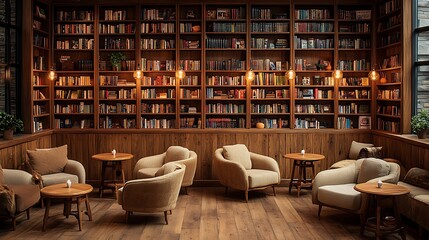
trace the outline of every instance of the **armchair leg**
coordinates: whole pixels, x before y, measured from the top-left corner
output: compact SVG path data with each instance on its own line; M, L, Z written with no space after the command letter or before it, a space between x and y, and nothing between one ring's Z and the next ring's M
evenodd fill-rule
M126 211L125 218L125 222L128 223L128 220L131 213L130 211Z
M172 210L169 210L170 216L172 214Z
M164 214L166 225L168 225L167 212L168 211L164 211Z
M188 195L188 187L184 187L185 196L186 195Z
M273 188L273 192L274 196L276 196L276 192L274 184L272 187Z
M248 190L245 190L245 200L247 204L248 201Z
M16 229L16 216L12 216L12 231L15 231Z
M27 220L30 220L30 209L29 207L26 211L27 215Z
M322 211L322 205L319 205L318 212L318 217L320 220L321 209Z

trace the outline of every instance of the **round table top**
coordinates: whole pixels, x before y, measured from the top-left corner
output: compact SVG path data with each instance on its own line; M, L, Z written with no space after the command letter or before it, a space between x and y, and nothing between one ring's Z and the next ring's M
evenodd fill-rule
M102 161L122 161L129 160L133 158L133 155L128 153L116 153L116 154L114 157L112 153L101 153L92 156L92 159Z
M93 188L91 185L87 184L76 183L72 183L71 187L69 188L68 189L66 183L60 183L62 184L57 184L48 186L41 189L41 194L46 197L57 198L65 198L76 197L84 195L89 193L92 192Z
M378 188L377 183L362 183L355 185L354 189L360 192L370 194L386 196L397 196L406 194L410 192L409 189L403 186L395 184L387 183L382 183L382 184L381 188Z
M325 156L320 154L309 153L305 153L304 155L300 153L289 153L282 156L285 158L287 158L300 161L317 161L325 159Z

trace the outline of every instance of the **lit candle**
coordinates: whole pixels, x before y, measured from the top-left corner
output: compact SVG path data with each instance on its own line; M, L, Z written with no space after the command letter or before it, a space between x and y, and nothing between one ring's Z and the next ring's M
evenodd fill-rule
M114 149L113 148L112 152L114 159L116 156L116 150Z

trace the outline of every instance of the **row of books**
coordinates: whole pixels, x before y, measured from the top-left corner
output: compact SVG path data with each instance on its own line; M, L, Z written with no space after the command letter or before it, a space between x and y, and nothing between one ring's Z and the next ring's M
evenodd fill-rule
M380 105L377 110L377 114L381 114L395 116L400 116L400 108L399 106L389 105Z
M245 7L241 7L237 8L225 8L209 9L207 10L206 15L208 20L212 20L219 19L223 20L234 19L245 19L246 14L246 10Z
M85 21L93 21L94 19L94 11L82 10L58 10L60 11L56 11L56 15L55 20L60 21L80 20Z
M337 122L337 129L352 129L354 128L354 124L353 120L347 117L338 117Z
M369 60L365 59L362 59L358 60L339 60L337 64L337 65L340 70L344 70L363 71L369 71L371 68L371 63Z
M85 102L81 102L78 104L66 104L68 105L56 104L54 106L54 113L93 113L93 105L91 104L85 104Z
M48 112L46 110L46 106L44 105L33 105L33 114L34 116L38 116L43 114L47 114Z
M59 34L93 34L94 32L94 24L80 23L81 24L75 23L77 24L55 24L54 27L54 33Z
M311 85L319 85L330 86L334 86L335 79L332 77L323 77L319 75L314 75L316 76L301 76L303 77L296 76L295 80L295 84L298 85L306 86Z
M89 86L93 85L91 83L92 81L90 76L86 76L82 75L83 76L59 76L57 81L55 83L56 86ZM103 76L100 76L100 80L101 78Z
M45 48L49 48L49 40L48 38L38 34L35 34L33 37L33 45L38 47Z
M100 90L99 93L99 98L102 99L136 99L137 97L137 92L135 88L131 89L120 89L116 91L117 90Z
M39 86L44 85L44 79L38 75L33 75L32 77L33 85L35 86Z
M167 128L174 128L175 124L175 120L173 119L154 119L142 118L141 121L141 127L144 128L154 128L158 129Z
M75 121L69 118L57 118L55 119L54 120L54 128L82 128L80 129L89 128L94 128L94 123L92 119L82 119L79 121Z
M180 68L186 71L190 70L191 71L197 71L201 70L201 61L199 60L180 60L179 63Z
M378 25L377 31L379 32L384 30L401 24L402 22L402 17L399 13L398 15L391 16L385 20L379 22Z
M201 94L200 89L181 89L180 88L179 93L180 98L189 99L199 99L201 98Z
M276 75L278 74L272 73L266 73L260 72L255 75L255 79L252 82L252 86L276 86L281 85L279 86L285 85L289 85L289 81L284 74Z
M339 93L339 99L371 99L371 90L369 89L364 89L358 90L360 89L357 89L353 90L340 90Z
M206 91L206 98L211 99L245 99L246 97L246 90L242 89L226 89L218 90L220 89L207 88Z
M137 85L133 82L129 82L125 79L120 79L119 76L112 76L100 75L99 78L99 85L102 86L133 86Z
M55 47L56 50L69 49L77 49L81 50L88 49L93 49L94 47L94 39L80 38L79 39L73 40L56 40Z
M193 29L194 25L196 27L201 27L200 25L196 25L192 23L180 23L179 26L179 31L180 33L184 33L195 32L194 27Z
M381 67L383 69L396 67L400 66L400 60L399 55L393 55L391 56L386 58L382 60Z
M400 99L400 89L387 89L385 90L378 90L377 99Z
M256 32L268 32L281 33L285 33L289 32L289 23L285 22L252 22L251 25L251 32L255 33Z
M175 23L142 23L141 26L141 33L175 33Z
M288 14L287 12L275 13L271 11L273 10L268 8L266 9L256 8L252 7L251 10L251 18L254 19L261 19L265 20L276 19L286 19L288 18Z
M294 36L294 47L297 49L311 49L318 48L316 49L334 48L334 39L326 39L310 38L304 39L297 36Z
M193 76L184 76L186 77L180 80L180 85L191 85L196 86L200 85L199 78L199 76L195 75L191 75Z
M104 20L126 20L127 12L126 10L104 10Z
M141 17L142 15L142 20L174 20L176 16L176 13L174 9L172 8L170 8L166 7L168 8L153 9L147 8L143 8L142 10Z
M80 90L55 90L55 98L58 99L93 99L94 95L93 94L93 90L82 90L78 89Z
M114 38L108 37L104 39L104 48L102 49L135 49L135 43L133 38Z
M207 118L206 121L206 128L245 128L246 126L246 122L244 118Z
M333 99L333 97L334 91L332 90L321 89L315 88L308 88L303 89L295 89L294 93L295 97L295 98L308 99Z
M338 113L341 114L367 114L371 112L369 112L370 106L367 104L363 104L352 103L344 105L340 104L338 107Z
M175 71L175 60L149 60L145 58L141 58L141 62L142 70L145 71Z
M33 69L36 70L47 70L47 58L44 56L34 56L33 59Z
M197 113L198 109L197 111L197 106L192 106L185 104L181 104L180 107L180 113Z
M77 60L75 63L74 69L82 71L93 71L94 67L93 64L93 60Z
M332 106L328 104L296 104L295 107L295 113L332 113Z
M176 84L176 78L173 76L163 75L159 75L154 77L150 76L144 76L141 80L141 84L144 86L175 86Z
M173 39L141 39L141 49L174 49L175 47L175 40Z
M35 100L41 100L46 99L46 97L41 90L33 90L33 97L31 97Z
M270 89L252 89L252 98L255 99L283 99L290 98L290 90L286 89L276 89L278 90Z
M273 40L266 38L251 38L251 48L266 49L283 48L287 48L288 46L288 40L286 39L280 38L282 39L273 39Z
M321 128L325 128L328 127L315 118L307 118L303 119L299 118L296 118L294 122L294 124L295 128L300 129L304 129L313 128L317 129Z
M107 104L101 103L103 104L99 104L99 112L100 114L117 113L136 113L136 105L134 104L117 103L115 104Z
M233 38L219 38L210 37L206 38L206 47L209 48L225 48L240 49L244 49L246 48L245 43L245 39Z
M120 23L112 24L114 23L110 23L108 24L99 24L99 33L102 34L133 34L135 31L135 27L133 23Z
M302 32L316 32L333 33L334 27L333 23L317 22L296 22L294 25L295 32L299 33Z
M371 18L371 9L357 10L339 9L338 12L338 17L339 19L350 20L370 20Z
M252 127L255 127L257 122L265 123L264 124L264 128L276 129L277 128L289 128L289 121L288 119L278 118L259 118L255 119L252 119Z
M401 34L399 28L398 31L392 33L388 33L390 34L386 36L382 36L380 39L379 46L382 47L393 44L399 43L401 40Z
M339 48L348 49L367 49L371 48L371 40L369 39L362 39L358 38L356 39L339 39Z
M182 40L184 39L180 40L181 44L181 48L188 49L196 49L200 48L200 40Z
M282 69L282 61L266 59L250 59L250 65L252 69L257 70L274 70L281 71ZM283 66L288 66L288 62L286 60L283 64ZM286 68L283 68L283 69L284 70Z
M33 128L35 132L38 132L43 130L43 123L41 120L40 122L38 118L34 118L33 123Z
M227 23L221 22L222 23L212 22L214 23L210 23L207 25L206 32L233 32L244 33L247 31L246 27L246 23L242 23L226 22Z
M316 20L331 19L331 10L327 9L295 9L294 13L295 19L300 20Z
M289 113L289 105L285 104L274 103L272 104L256 104L252 103L251 106L251 112L254 113L268 113L272 114Z
M380 16L388 14L401 8L402 1L400 0L391 0L380 4L378 7L378 11Z
M170 99L175 98L176 94L175 93L175 89L156 89L153 88L149 89L143 89L141 92L142 99Z
M395 122L390 120L386 120L381 118L378 118L377 121L377 129L382 130L389 131L395 133L399 133L400 131L400 124L399 122Z
M33 29L39 30L43 31L48 32L46 28L47 28L47 25L44 24L40 21L34 19L33 22Z
M99 128L136 128L136 120L134 119L123 118L119 119L114 119L109 116L104 116L106 117L101 117L99 120Z
M220 103L217 103L213 104L206 104L206 113L224 113L228 114L245 113L246 107L244 104L231 104L233 103L226 104Z
M156 103L152 104L150 103L142 103L141 108L141 112L144 113L152 113L156 114L161 113L175 113L175 105L173 104L159 103L161 104Z
M341 24L339 27L339 32L346 32L351 33L355 32L360 33L370 33L371 31L370 24L368 23L357 23L353 24Z
M206 83L207 85L214 86L245 86L246 84L246 80L244 76L226 76L223 75L219 76L207 76Z
M240 70L246 70L246 61L238 59L228 59L226 60L207 60L206 63L206 70L211 70L209 71L218 70L235 70L233 71Z
M189 118L180 118L180 128L201 128L201 118L191 118L187 117Z

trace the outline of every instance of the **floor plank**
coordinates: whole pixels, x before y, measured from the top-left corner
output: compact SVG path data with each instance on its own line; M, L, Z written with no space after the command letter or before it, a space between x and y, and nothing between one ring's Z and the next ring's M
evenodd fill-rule
M202 239L241 239L245 240L262 239L335 239L349 240L362 239L372 239L374 235L365 231L365 236L360 236L359 216L324 206L320 220L317 216L317 206L312 204L310 191L304 190L299 198L294 190L290 195L286 187L277 187L277 196L272 195L272 189L250 192L248 204L245 202L243 192L230 189L226 195L223 188L188 188L188 195L181 194L172 215L168 215L169 224L165 225L163 213L146 214L140 213L134 213L130 216L128 225L125 221L125 213L115 200L113 195L106 194L105 198L99 198L97 189L90 196L90 202L93 215L93 221L89 222L87 217L84 218L82 231L78 230L77 220L71 215L67 220L62 214L63 205L59 202L54 204L51 208L51 212L46 232L41 232L44 209L37 207L31 208L31 220L26 220L25 214L19 217L16 231L10 231L11 225L10 220L0 220L0 239L10 240L31 239L75 239L79 240L90 239ZM400 239L399 235L395 234L381 238L391 240ZM411 234L407 234L407 240L419 239Z

